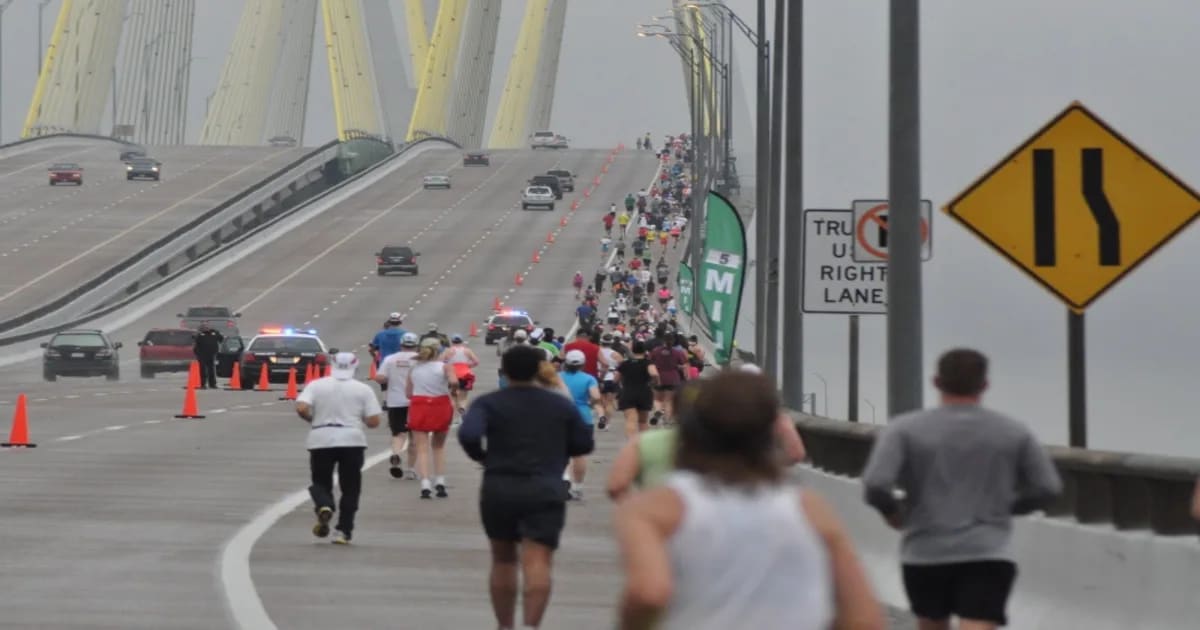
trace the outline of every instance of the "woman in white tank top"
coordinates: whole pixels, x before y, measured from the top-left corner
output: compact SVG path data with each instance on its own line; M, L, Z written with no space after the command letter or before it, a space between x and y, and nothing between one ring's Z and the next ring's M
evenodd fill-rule
M416 468L421 480L421 499L431 499L435 490L437 498L444 498L448 496L444 474L445 460L445 443L454 413L451 394L457 390L458 380L450 366L439 359L440 343L437 339L428 338L422 342L417 356L408 373L406 391L409 402L408 426L412 435L416 456ZM433 468L436 477L431 485L430 477L430 451L432 451Z
M664 485L632 495L621 503L616 516L617 534L625 565L626 581L621 612L621 628L668 630L726 630L736 628L768 630L884 629L884 617L847 536L830 507L819 496L784 483L782 468L773 451L773 428L780 408L773 384L760 375L729 371L704 382L692 404L677 412L680 418L676 468Z

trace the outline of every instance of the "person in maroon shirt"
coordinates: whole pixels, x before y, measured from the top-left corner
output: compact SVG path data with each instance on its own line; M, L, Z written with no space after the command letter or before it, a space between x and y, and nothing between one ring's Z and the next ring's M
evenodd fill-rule
M600 347L592 339L593 331L581 326L576 332L574 340L563 347L563 356L572 350L579 350L584 353L585 358L585 362L582 368L583 371L599 380L601 373L598 369Z
M657 330L654 347L649 350L649 358L658 371L659 379L654 395L656 409L651 419L651 425L673 417L672 404L675 390L685 379L684 369L687 365L687 355L683 350L673 345L673 338L668 335L665 326L660 325Z

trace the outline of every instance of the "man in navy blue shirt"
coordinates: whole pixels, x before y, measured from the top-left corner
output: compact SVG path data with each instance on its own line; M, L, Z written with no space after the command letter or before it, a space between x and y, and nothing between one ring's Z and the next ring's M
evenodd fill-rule
M384 358L399 351L402 339L406 331L400 327L402 320L400 313L392 312L385 323L384 328L375 335L369 345L370 349L375 355L375 361L377 368Z
M492 550L491 593L493 609L500 628L513 628L518 588L517 566L519 554L524 574L523 618L525 627L539 627L549 601L552 558L564 526L568 492L561 476L570 458L591 453L594 447L592 432L571 400L559 393L539 386L534 382L540 365L546 358L544 352L533 346L515 345L501 356L501 370L509 386L476 399L469 408L458 431L458 440L469 457L483 463L484 471L480 497L480 516Z

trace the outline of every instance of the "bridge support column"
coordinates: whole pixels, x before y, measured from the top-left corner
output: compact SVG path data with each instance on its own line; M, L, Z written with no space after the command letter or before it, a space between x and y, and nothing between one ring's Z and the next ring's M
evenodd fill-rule
M528 117L526 121L526 131L547 130L550 126L560 56L565 24L567 5L568 0L551 0L539 50L538 62L534 77L536 82L532 99L529 104Z
M112 76L119 47L123 21L124 2L103 2L79 0L64 0L57 21L23 129L22 138L64 132L100 134L101 121L108 106Z
M519 148L527 140L528 104L530 100L530 93L534 88L540 48L547 19L548 0L528 0L515 51L511 60L505 85L489 141L489 146L496 149Z
M469 0L460 55L458 62L449 117L447 121L447 135L469 149L479 149L483 143L483 129L487 113L497 37L501 11L501 0Z
M261 144L264 136L268 111L277 63L280 57L283 3L278 0L247 0L232 44L211 102L201 135L201 144L250 146Z
M426 21L424 4L423 0L405 0L405 18L408 36L410 60L411 80L410 84L413 89L417 89L424 74L424 64L428 56L429 40L428 27Z
M426 135L445 134L451 84L455 79L455 71L468 0L443 0L439 9L424 68L424 73L419 84L413 113L406 138L411 141Z
M317 18L318 0L287 0L283 5L281 20L281 41L264 129L260 142L276 137L292 138L299 144L303 144L305 123L310 86L314 36Z
M384 137L383 120L378 104L374 73L360 0L322 0L332 91L339 138L343 141L359 137Z
M129 0L128 26L123 37L123 48L120 69L116 74L117 93L114 97L114 112L112 133L114 137L150 145L184 145L187 123L187 102L191 63L195 0Z
M404 137L414 108L416 92L410 85L404 65L399 39L395 28L390 0L362 0L370 51L385 134L390 139L400 140Z

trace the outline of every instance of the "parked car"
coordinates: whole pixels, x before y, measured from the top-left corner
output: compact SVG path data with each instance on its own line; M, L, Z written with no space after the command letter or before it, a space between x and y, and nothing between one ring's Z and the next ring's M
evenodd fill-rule
M406 272L412 275L418 275L419 269L417 258L420 254L407 246L398 246L388 245L376 254L377 258L377 275L382 276L392 272Z
M529 186L523 191L521 199L522 210L525 210L531 207L543 207L549 210L554 210L555 204L555 197L551 189L545 186Z
M463 164L465 166L490 166L490 157L487 153L477 152L469 152L464 155Z
M535 176L526 182L531 186L542 186L549 187L552 191L556 199L563 199L563 193L559 178L554 175L545 174Z
M176 315L181 319L180 328L195 330L202 324L206 323L220 332L224 336L238 335L236 319L241 317L241 313L232 311L229 307L221 306L197 306L190 307L183 313Z
M83 182L83 167L76 163L57 163L49 166L49 186L55 186L60 183L67 183L81 186Z
M244 389L252 389L265 365L269 382L286 382L291 369L296 369L297 383L303 383L306 372L310 365L322 372L331 355L337 352L336 348L327 348L314 330L269 327L263 329L248 343L240 358L240 372Z
M245 348L245 340L239 336L231 336L224 339L218 352L216 359L216 373L218 377L224 378L228 378L232 377L232 370L234 364L240 363L241 356ZM249 375L241 375L244 380Z
M423 181L423 189L438 188L451 189L451 183L450 176L445 174L429 174L424 176Z
M176 372L187 371L195 357L193 350L194 342L194 331L182 328L150 329L142 340L138 342L139 352L140 373L142 378L154 378L158 372Z
M59 376L104 376L111 381L119 380L119 356L118 351L122 346L121 342L113 342L99 329L73 329L56 333L49 341L41 344L43 350L43 379L52 383Z

